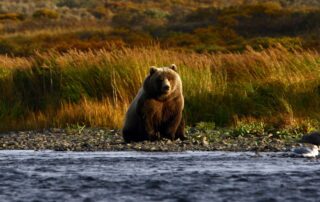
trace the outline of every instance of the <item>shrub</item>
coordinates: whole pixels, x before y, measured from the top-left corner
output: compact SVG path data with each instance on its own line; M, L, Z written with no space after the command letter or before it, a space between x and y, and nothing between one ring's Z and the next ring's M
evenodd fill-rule
M34 12L33 15L34 18L41 18L56 19L60 16L59 15L57 11L45 8L43 9L41 9Z
M93 8L98 6L102 6L104 1L96 0L58 0L57 5L57 6L61 7L65 6L71 8Z
M111 18L112 14L112 12L108 9L104 7L96 7L98 8L90 9L89 8L89 12L96 18L99 19L107 19Z
M302 47L302 42L301 38L297 37L281 37L277 38L265 37L260 37L250 40L249 45L257 50L261 50L267 48L276 46L280 44L284 47L291 50L298 49Z
M5 14L0 14L0 20L21 20L25 19L25 16L23 14L17 13L3 13Z

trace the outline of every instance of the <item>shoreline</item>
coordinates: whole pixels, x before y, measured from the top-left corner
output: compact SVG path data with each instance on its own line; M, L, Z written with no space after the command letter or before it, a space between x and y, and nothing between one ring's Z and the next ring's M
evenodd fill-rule
M235 136L231 135L227 132L221 130L201 131L194 128L187 130L187 135L188 139L183 141L179 140L173 141L166 139L151 142L147 141L131 143L125 143L119 130L112 130L104 128L83 128L71 129L54 128L50 129L0 133L0 150L42 150L65 151L133 151L156 152L171 152L194 151L224 151L243 152L247 151L260 152L280 152L287 151L298 144L298 139L285 139L278 137L274 137L270 134L254 134L242 136Z

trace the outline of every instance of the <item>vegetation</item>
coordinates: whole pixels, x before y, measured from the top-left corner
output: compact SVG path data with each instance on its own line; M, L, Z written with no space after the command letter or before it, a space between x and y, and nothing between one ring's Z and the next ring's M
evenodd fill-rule
M271 127L280 128L293 125L311 123L319 120L320 108L320 96L319 92L320 78L319 74L320 58L318 53L314 51L289 51L281 46L267 49L259 52L249 48L243 53L232 53L202 54L164 50L155 45L147 48L120 48L109 45L109 50L104 50L83 52L75 50L64 53L51 52L38 54L29 58L1 56L0 79L0 87L2 94L0 98L0 112L1 130L34 128L63 127L67 124L74 123L90 126L106 126L114 128L121 127L125 111L138 90L151 65L167 65L176 62L183 80L186 105L185 113L188 124L193 124L201 121L213 122L218 126L236 125L243 122L263 122Z
M111 42L120 46L124 45L128 47L137 46L145 46L155 41L165 48L186 49L201 53L206 52L224 52L233 51L242 52L248 44L257 50L273 46L278 43L289 49L297 48L320 49L320 4L315 1L291 1L277 0L269 1L259 0L245 1L241 0L225 1L220 0L204 1L195 0L175 1L171 0L163 1L140 1L130 0L117 1L113 0L103 1L89 0L91 1L78 0L32 1L34 0L13 1L5 0L0 3L0 49L2 53L18 56L30 56L36 52L51 49L61 52L69 49L78 48L82 50L99 49Z
M0 131L57 127L65 127L71 124L120 128L126 109L138 90L151 65L163 66L176 62L183 80L186 103L185 115L189 125L205 122L214 123L217 127L234 126L236 136L252 132L252 127L260 131L269 131L291 127L307 131L318 128L320 107L319 94L320 77L319 73L320 59L318 52L320 48L320 5L318 1L252 0L247 1L239 0L226 1L218 0L187 0L183 1L171 0L162 1L148 0L105 0L67 0L38 1L32 0L5 0L0 2Z

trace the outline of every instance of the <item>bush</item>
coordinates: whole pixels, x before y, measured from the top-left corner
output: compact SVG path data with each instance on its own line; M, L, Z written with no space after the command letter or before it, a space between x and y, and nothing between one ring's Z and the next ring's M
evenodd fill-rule
M57 6L62 7L67 6L65 7L74 8L92 8L103 5L103 2L105 1L95 0L58 0L57 5Z
M112 12L108 9L107 9L104 7L96 7L98 8L90 9L89 11L95 18L100 19L107 19L111 18L112 14Z
M22 14L18 13L6 13L4 14L0 14L0 20L22 20L26 17Z
M41 18L56 19L60 16L59 15L55 10L50 10L52 9L43 8L45 9L41 9L34 12L33 17L36 18Z
M298 49L300 49L302 46L302 42L301 38L297 37L282 37L278 38L264 37L260 37L250 40L249 45L255 49L258 50L260 50L271 47L274 47L280 44L284 47L291 50Z

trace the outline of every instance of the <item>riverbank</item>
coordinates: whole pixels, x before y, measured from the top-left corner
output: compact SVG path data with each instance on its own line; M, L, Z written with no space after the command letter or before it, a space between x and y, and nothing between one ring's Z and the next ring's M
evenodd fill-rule
M56 128L35 131L29 131L9 132L0 134L0 149L17 150L44 150L67 151L161 151L165 152L170 151L187 151L185 150L199 151L285 151L296 145L300 139L302 134L297 134L281 131L277 131L273 133L254 131L248 131L251 133L241 133L241 131L233 129L207 129L204 127L191 127L187 128L187 133L188 139L183 141L179 140L173 141L165 139L154 142L147 141L135 143L125 143L119 130L112 130L104 128L86 128L80 127L68 128L64 129Z

